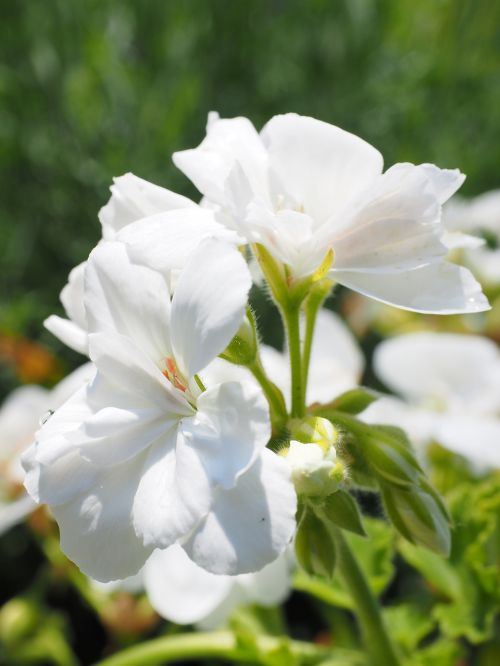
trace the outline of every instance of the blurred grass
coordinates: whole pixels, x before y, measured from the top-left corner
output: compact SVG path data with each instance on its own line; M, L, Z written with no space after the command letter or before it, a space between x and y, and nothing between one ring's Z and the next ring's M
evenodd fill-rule
M85 258L99 236L97 211L107 198L111 176L130 171L188 195L197 196L191 185L170 163L171 152L197 144L203 135L207 111L215 109L225 116L247 115L259 126L274 114L290 110L318 117L357 133L381 149L388 165L396 161L430 161L442 166L459 167L469 175L463 192L471 195L499 185L500 158L495 144L500 133L500 4L485 0L255 0L248 2L181 0L176 2L117 0L46 0L42 4L23 0L3 4L0 28L0 162L2 190L0 201L0 253L1 261L0 332L25 336L45 344L71 367L80 360L42 329L42 319L52 312L62 312L57 296L71 267ZM17 380L10 370L2 375L3 389L11 388Z

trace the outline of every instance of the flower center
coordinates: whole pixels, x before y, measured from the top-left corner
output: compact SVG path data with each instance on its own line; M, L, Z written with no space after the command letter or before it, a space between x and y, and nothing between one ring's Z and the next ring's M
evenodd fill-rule
M165 360L165 364L166 368L163 370L163 374L173 385L176 388L183 392L186 392L187 388L172 357L167 357Z

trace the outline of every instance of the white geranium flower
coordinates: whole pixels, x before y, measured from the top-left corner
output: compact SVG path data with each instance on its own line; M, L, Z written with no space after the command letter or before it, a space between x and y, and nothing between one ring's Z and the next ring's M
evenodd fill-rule
M309 275L317 269L329 251L333 251L332 279L377 300L409 310L434 313L477 312L489 307L479 285L467 269L444 261L448 249L443 242L444 229L441 223L441 206L462 184L464 177L458 170L442 170L431 164L397 164L382 173L383 159L378 150L359 138L327 123L294 114L274 116L259 134L246 118L220 119L217 114L210 114L207 135L198 148L174 153L174 162L195 184L218 214L218 220L241 233L251 243L260 243L297 278Z
M189 559L181 547L174 545L166 550L154 552L147 562L143 571L145 591L153 608L164 618L179 624L195 624L205 629L213 629L224 625L232 612L237 606L254 603L264 606L272 606L282 603L287 597L290 591L291 558L287 552L258 572L234 576L214 575L202 569Z
M102 582L134 575L153 550L179 543L195 562L214 573L236 574L259 569L282 553L294 531L295 497L285 464L266 447L270 432L268 406L260 390L252 383L230 382L201 389L196 375L226 348L242 321L251 280L244 258L232 245L209 239L200 244L181 272L172 299L163 274L132 262L122 242L102 242L92 253L85 271L85 306L89 332L89 352L98 370L94 381L64 404L39 431L36 443L25 456L26 487L35 500L48 503L60 527L62 548L88 575Z
M203 209L187 198L128 173L115 179L111 189L112 194L109 201L99 212L104 240L120 240L130 246L130 255L134 261L162 271L171 284L193 250L205 238L216 237L236 244L240 239L215 221L213 212ZM83 284L86 262L82 262L70 272L68 282L61 292L60 299L68 318L52 315L43 322L46 328L68 346L81 354L88 354L88 325L83 300Z
M404 398L405 402L392 398L381 399L369 406L362 418L368 422L390 423L406 429L416 444L422 447L433 441L465 457L478 468L500 467L500 353L494 342L480 336L425 332L402 335L385 341L378 346L374 358L375 372L388 387Z
M500 190L494 190L483 194L469 200L455 197L445 206L443 218L445 225L450 231L453 236L466 233L475 235L477 243L468 246L464 253L464 260L483 284L494 286L500 284Z
M37 505L29 496L23 495L14 501L10 501L8 485L21 485L24 477L24 472L21 465L21 455L33 441L41 421L70 397L75 391L92 378L94 371L92 363L87 363L70 374L51 390L35 385L28 385L17 388L9 395L0 408L0 534L25 518Z

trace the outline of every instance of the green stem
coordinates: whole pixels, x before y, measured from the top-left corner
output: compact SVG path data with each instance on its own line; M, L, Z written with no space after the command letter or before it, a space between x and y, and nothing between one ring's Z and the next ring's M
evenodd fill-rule
M269 403L272 424L275 430L279 431L283 428L287 418L287 413L285 401L282 393L278 387L272 382L268 378L266 373L258 356L253 362L247 366L260 385Z
M291 416L298 418L303 417L305 410L305 398L302 377L301 345L300 336L300 304L293 303L286 307L282 307L282 311L286 328L291 370Z
M97 666L153 666L167 663L174 661L189 660L199 658L216 658L254 663L257 661L255 652L239 645L234 635L228 631L220 631L211 633L190 633L158 638L124 650L100 662ZM287 641L287 645L299 664L314 664L326 658L329 650L308 643L297 641ZM271 651L279 649L283 643L283 639L269 636L257 636L257 649L265 654Z
M366 649L371 656L373 666L399 666L400 662L388 633L381 614L380 608L352 551L342 532L342 530L332 525L330 529L336 545L338 560L338 570L354 602Z

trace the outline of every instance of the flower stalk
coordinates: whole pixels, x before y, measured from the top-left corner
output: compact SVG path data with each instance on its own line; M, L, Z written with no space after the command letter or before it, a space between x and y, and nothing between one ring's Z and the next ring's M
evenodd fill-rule
M253 650L249 650L239 644L234 634L228 631L201 633L190 633L158 638L127 649L100 662L97 666L153 666L174 661L181 661L199 658L214 658L251 663L258 661ZM291 654L297 661L304 665L317 663L325 659L328 655L328 649L308 643L299 641L291 641L269 636L259 635L256 639L256 649L263 656L278 649L283 645L287 646ZM354 665L359 663L357 652L345 651L346 659L341 663Z
M379 605L373 594L363 573L350 547L341 530L330 523L330 529L336 546L338 571L351 595L357 611L357 617L363 636L366 650L371 656L373 666L399 666L400 662L384 622Z

